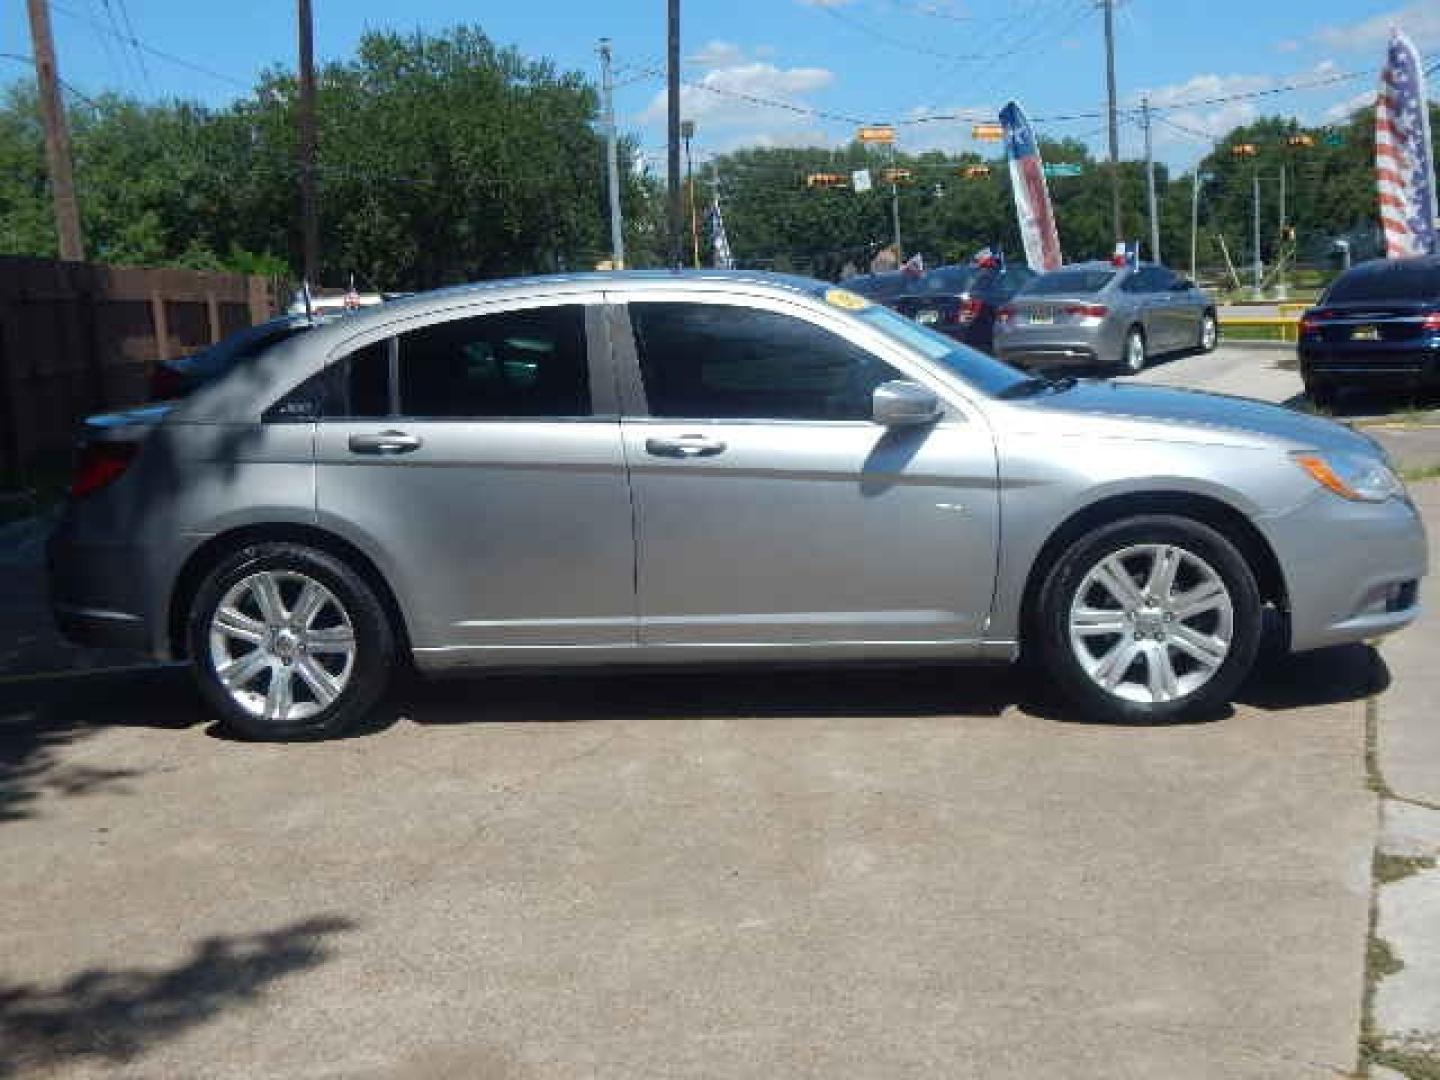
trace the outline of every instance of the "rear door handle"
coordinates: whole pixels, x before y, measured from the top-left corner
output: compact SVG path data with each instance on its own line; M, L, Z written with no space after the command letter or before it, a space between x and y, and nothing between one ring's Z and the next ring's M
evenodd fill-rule
M400 431L391 430L373 434L357 434L349 436L348 445L351 452L373 454L395 454L412 452L422 446L422 441L419 437Z
M702 435L690 434L671 438L647 438L645 445L647 453L654 456L684 459L720 455L726 448L726 443Z

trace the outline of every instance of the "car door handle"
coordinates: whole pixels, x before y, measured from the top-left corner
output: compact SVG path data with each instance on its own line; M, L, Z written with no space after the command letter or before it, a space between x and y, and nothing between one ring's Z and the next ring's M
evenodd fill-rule
M701 435L691 434L670 438L647 438L645 445L647 453L654 456L676 458L689 458L713 456L723 453L727 446L724 442Z
M381 454L393 454L413 452L423 444L419 437L400 431L390 430L374 434L356 434L349 437L348 444L350 451L356 453Z

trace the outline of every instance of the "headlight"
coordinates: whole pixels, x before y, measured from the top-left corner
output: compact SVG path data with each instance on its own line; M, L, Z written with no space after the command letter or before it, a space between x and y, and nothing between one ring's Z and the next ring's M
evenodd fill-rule
M1403 493L1403 486L1395 474L1380 458L1362 454L1344 453L1301 453L1293 455L1297 464L1322 486L1348 500L1366 502L1382 502Z

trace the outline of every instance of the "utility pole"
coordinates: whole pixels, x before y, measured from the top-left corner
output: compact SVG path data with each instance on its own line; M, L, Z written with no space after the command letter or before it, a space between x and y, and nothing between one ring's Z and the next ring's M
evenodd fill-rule
M902 265L904 260L902 244L898 197L898 175L894 164L895 158L892 143L891 156L891 205L894 249L896 257L897 268Z
M1144 133L1144 145L1147 174L1147 203L1149 219L1151 243L1151 259L1157 264L1161 262L1160 243L1160 224L1157 209L1155 178L1155 166L1153 157L1151 116L1148 93L1142 97L1142 118Z
M1254 299L1261 299L1263 290L1262 285L1261 233L1260 214L1260 183L1257 169L1253 174L1252 180L1253 192L1253 249Z
M1286 168L1283 160L1280 167L1279 186L1279 242L1277 246L1277 299L1284 300L1288 295L1288 287L1285 280L1285 245L1287 240L1286 203Z
M318 284L319 238L316 184L316 92L313 47L313 17L311 0L298 0L299 90L297 122L298 127L303 273L305 283Z
M682 120L681 132L684 145L686 184L686 196L693 257L693 268L700 269L698 218L694 185L692 151L692 142L695 132L695 123L691 120Z
M608 38L602 38L599 43L602 77L602 105L607 147L606 151L609 201L609 218L612 255L611 260L613 269L619 270L624 268L625 258L622 221L621 192L619 178L617 136L613 104L613 80L611 68L611 46Z
M1190 278L1193 282L1197 277L1198 214L1201 179L1201 171L1198 162L1192 177L1191 231L1190 250Z
M83 239L74 184L68 127L60 92L59 79L49 15L49 0L27 0L47 164L57 231L60 259L67 261L84 261Z
M1123 229L1119 168L1119 151L1113 22L1114 0L1100 0L1104 15L1104 30L1107 70L1109 166L1111 184L1113 231L1116 244L1125 240Z
M679 269L684 263L683 245L684 217L681 193L680 102L680 0L667 0L667 86L668 106L667 139L668 158L667 180L670 265Z

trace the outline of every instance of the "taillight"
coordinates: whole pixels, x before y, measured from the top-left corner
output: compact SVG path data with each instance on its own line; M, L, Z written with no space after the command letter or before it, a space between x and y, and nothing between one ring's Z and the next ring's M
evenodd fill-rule
M183 396L184 378L178 371L168 365L160 364L152 370L150 378L150 397L152 401L170 401Z
M1440 310L1428 313L1425 317L1422 323L1422 329L1427 332L1440 332Z
M72 498L82 498L111 484L126 471L138 453L139 444L134 442L91 442L81 445L70 490Z
M1335 314L1329 310L1314 309L1304 313L1299 321L1298 328L1300 335L1307 335L1318 334L1327 320Z
M1067 306L1064 310L1065 314L1085 318L1104 318L1108 313L1108 309L1105 305L1087 304Z
M955 317L956 321L961 324L968 324L973 322L985 311L985 304L983 300L970 297L962 297L958 305Z

